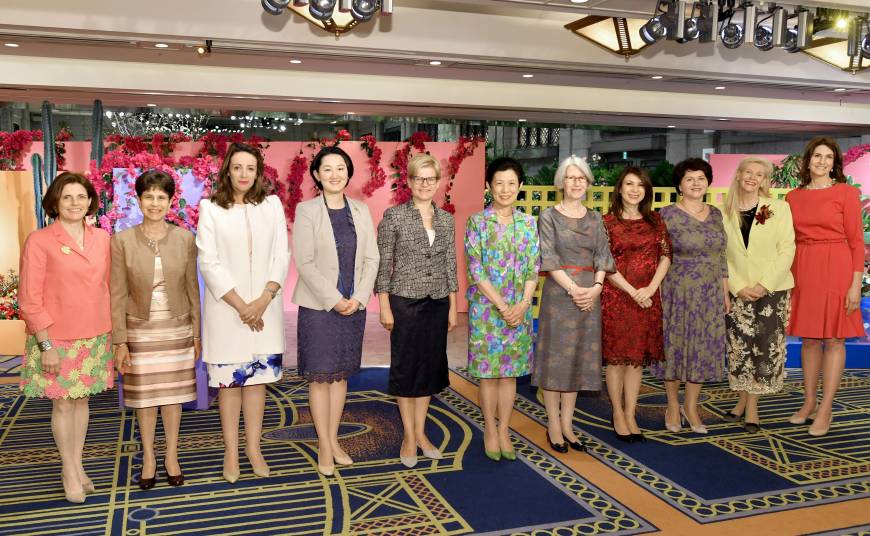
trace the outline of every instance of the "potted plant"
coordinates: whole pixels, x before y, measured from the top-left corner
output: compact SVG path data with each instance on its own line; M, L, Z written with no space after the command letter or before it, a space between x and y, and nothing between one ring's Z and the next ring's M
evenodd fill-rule
M13 269L5 275L0 274L0 355L23 355L26 337L25 326L19 315L18 292L19 278Z

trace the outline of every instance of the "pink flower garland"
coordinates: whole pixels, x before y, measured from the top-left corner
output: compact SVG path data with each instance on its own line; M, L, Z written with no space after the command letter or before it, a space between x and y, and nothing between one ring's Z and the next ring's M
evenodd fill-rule
M843 158L843 166L845 167L853 163L858 160L866 153L870 152L870 144L866 144L864 145L860 145L853 147L844 153Z
M386 183L387 176L385 171L381 167L382 150L377 144L375 137L371 135L366 135L361 138L361 147L367 152L370 177L367 183L363 186L362 191L369 198Z
M5 132L0 132L0 170L14 170L19 171L24 169L23 164L24 156L28 152L33 141L41 141L43 137L41 130L27 131L29 130L19 130L11 133Z
M394 155L390 165L396 171L393 175L393 199L394 205L399 205L405 203L411 199L412 195L407 180L407 168L412 148L421 153L425 152L425 142L432 141L426 132L416 132L411 136L407 142L398 149Z
M295 221L296 206L301 202L303 196L302 189L302 184L309 165L308 159L301 150L293 159L287 179L287 183L286 198L282 200L285 207L285 213L288 223Z
M441 208L446 211L455 214L456 208L452 202L451 193L455 179L464 160L468 157L472 155L479 144L485 141L483 137L468 138L460 136L456 147L448 160L447 173L449 177L447 186L445 190L445 199Z

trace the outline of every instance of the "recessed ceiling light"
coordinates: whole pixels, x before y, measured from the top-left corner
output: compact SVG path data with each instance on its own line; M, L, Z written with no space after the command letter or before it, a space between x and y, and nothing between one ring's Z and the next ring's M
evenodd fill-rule
M334 121L330 121L330 124L337 124L337 120L332 120Z
M298 59L292 59L288 61L292 64L301 64L302 62L302 60Z
M527 120L522 118L517 120L519 121L517 122L526 122Z
M349 115L355 115L356 113L352 111L346 113Z
M438 60L432 60L427 63L432 66L438 66L442 65L442 62Z
M168 44L164 43L156 43L154 46L157 48L168 48L169 46Z
M718 90L722 90L726 89L726 86L717 86L713 89Z
M569 0L572 2L570 3L579 4L585 3L589 0Z
M715 120L720 121L729 121L729 119L725 118L718 118Z
M672 128L676 128L675 125L669 125L666 127L670 129Z
M651 79L656 80L664 79L663 78L663 76L659 75L655 75L651 77Z
M16 48L20 46L19 44L15 43L4 43L4 46L12 48Z
M837 88L833 90L836 92L844 92L848 90L845 88Z
M147 106L150 107L156 107L157 105L152 103L148 103Z
M523 74L522 77L525 78L532 78L535 76L532 74Z

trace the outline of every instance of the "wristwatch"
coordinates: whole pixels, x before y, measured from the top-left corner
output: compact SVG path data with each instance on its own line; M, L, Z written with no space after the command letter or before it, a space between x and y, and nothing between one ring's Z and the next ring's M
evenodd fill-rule
M53 347L50 340L47 339L43 341L38 341L37 345L39 346L40 352L45 352L52 349Z

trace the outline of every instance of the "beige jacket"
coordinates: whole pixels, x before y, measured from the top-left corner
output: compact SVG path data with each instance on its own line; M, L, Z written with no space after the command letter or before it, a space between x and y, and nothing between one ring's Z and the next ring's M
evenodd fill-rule
M316 310L330 310L343 298L337 288L339 265L335 239L326 205L320 196L298 205L293 230L293 243L294 257L299 277L292 298L294 304ZM353 219L357 240L357 245L354 266L354 290L352 296L364 308L369 301L377 274L380 258L372 219L368 208L364 203L346 197Z
M111 241L111 283L112 342L116 344L127 342L127 316L149 320L154 276L155 255L139 225L115 234ZM158 242L171 315L175 317L190 314L194 337L200 337L200 298L197 271L197 252L193 234L171 224L168 234Z

